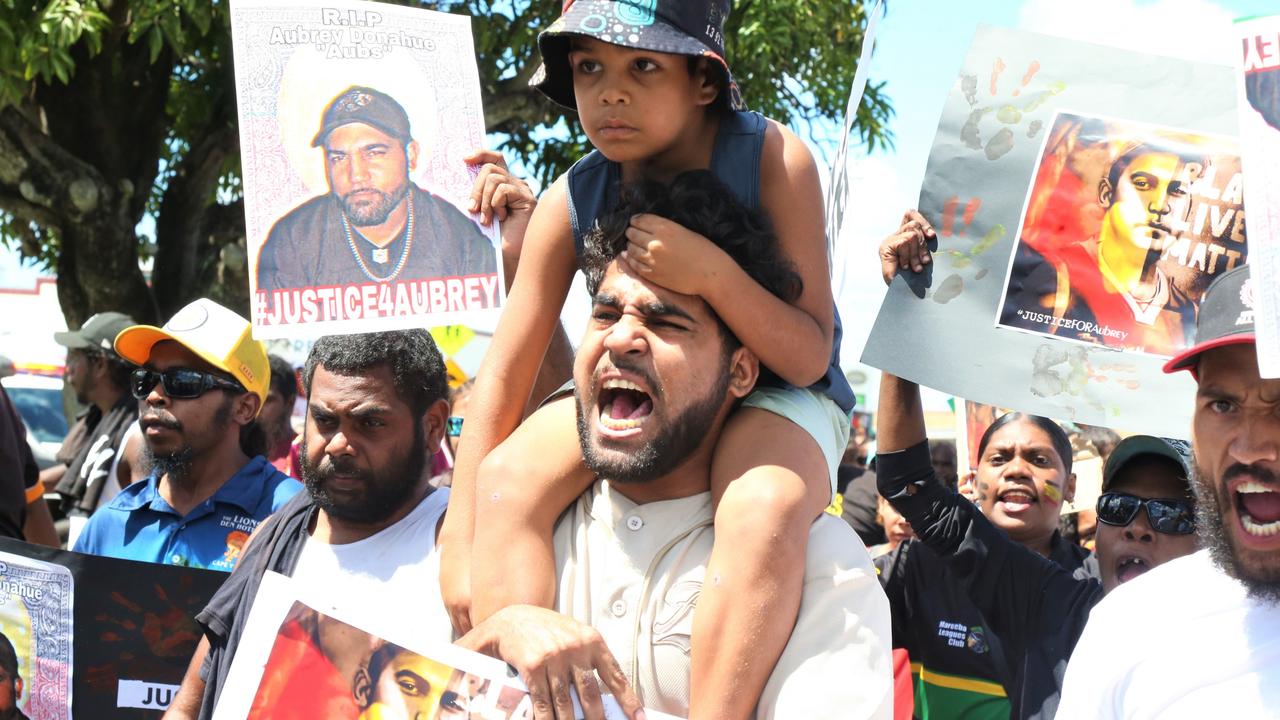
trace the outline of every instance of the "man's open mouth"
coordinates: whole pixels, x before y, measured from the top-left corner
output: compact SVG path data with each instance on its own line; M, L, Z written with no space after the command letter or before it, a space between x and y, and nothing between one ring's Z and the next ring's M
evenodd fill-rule
M1268 538L1280 533L1280 493L1273 488L1253 480L1247 480L1236 486L1233 495L1243 528L1248 534L1258 538Z
M634 382L619 378L612 378L604 381L598 394L599 420L602 427L611 434L629 434L629 431L637 431L652 414L653 404L650 395Z
M1005 512L1010 513L1017 513L1025 511L1038 502L1038 498L1030 491L1022 487L1013 487L1001 493L998 497L998 502L1002 505Z
M1151 569L1152 565L1146 560L1142 558L1134 556L1121 556L1116 565L1115 575L1118 582L1122 584L1135 578Z

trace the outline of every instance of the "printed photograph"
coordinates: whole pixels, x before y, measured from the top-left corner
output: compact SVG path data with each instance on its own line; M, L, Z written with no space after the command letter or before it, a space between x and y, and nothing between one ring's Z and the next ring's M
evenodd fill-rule
M445 324L497 311L503 300L497 223L483 227L469 209L473 172L463 159L484 142L484 127L469 24L457 15L388 8L351 16L360 3L268 8L245 1L233 10L248 250L256 338L286 337L299 332L363 330Z
M1017 243L1009 267L997 325L1035 333L1156 356L1170 356L1193 344L1198 301L1212 279L1246 262L1243 184L1239 154L1234 140L1131 122L1059 111L1050 128L1024 206Z

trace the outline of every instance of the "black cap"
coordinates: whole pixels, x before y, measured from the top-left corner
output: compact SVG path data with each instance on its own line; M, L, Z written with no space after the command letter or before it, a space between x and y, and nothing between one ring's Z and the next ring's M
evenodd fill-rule
M529 84L560 105L576 110L572 74L568 59L571 36L582 36L621 46L671 54L708 57L724 72L726 82L722 97L732 110L747 110L724 56L724 26L730 12L730 0L565 0L560 18L538 36L539 49L543 61Z
M335 97L325 109L320 129L312 141L312 147L321 147L332 130L351 123L363 123L405 143L412 141L408 116L402 106L389 95L368 87L352 86Z
M1190 468L1190 447L1185 441L1146 435L1135 435L1121 440L1109 455L1104 466L1102 488L1103 492L1108 491L1113 483L1115 478L1125 466L1138 457L1152 455L1168 458L1178 464L1182 470L1181 480L1189 486Z
M1194 376L1200 354L1208 350L1229 345L1256 343L1254 316L1255 297L1253 284L1247 264L1230 271L1217 278L1206 291L1200 303L1196 328L1196 344L1173 358L1164 365L1164 372L1171 373L1182 370L1191 370Z
M79 330L53 333L55 342L69 349L82 350L93 350L99 353L114 354L114 340L124 329L137 325L136 321L123 313L109 311L96 314L87 319Z

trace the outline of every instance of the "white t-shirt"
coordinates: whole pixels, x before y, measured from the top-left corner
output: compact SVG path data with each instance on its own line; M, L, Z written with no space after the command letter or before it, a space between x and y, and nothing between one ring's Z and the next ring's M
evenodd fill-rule
M363 540L341 545L332 545L307 538L292 575L293 582L301 586L299 594L312 598L324 598L326 606L315 606L321 613L361 619L360 628L379 636L395 638L402 645L426 647L452 641L452 627L439 592L439 558L435 546L437 528L448 503L448 489L436 489L399 522Z
M564 514L554 532L558 575L557 610L598 629L647 708L686 717L690 694L690 640L694 611L713 544L713 518L710 492L680 499L638 505L599 481ZM810 530L802 599L795 628L766 686L754 717L760 720L775 718L842 719L891 717L891 637L889 605L865 548L845 522L824 514Z
M1173 560L1114 590L1095 607L1067 668L1057 720L1122 718L1135 720L1176 718L1280 718L1280 607L1249 598L1245 585L1225 574L1213 561L1206 549L1193 554Z

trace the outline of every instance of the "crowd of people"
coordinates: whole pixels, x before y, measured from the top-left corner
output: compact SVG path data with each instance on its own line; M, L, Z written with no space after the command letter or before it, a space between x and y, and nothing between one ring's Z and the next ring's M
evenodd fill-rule
M964 477L957 472L957 444L928 440L918 384L884 373L873 429L850 426L855 398L839 366L841 326L832 296L816 163L786 126L745 110L722 46L728 0L660 4L654 22L621 36L592 17L623 2L575 2L538 38L544 64L531 84L576 114L595 149L537 198L494 152L481 152L473 209L502 220L509 300L475 381L450 390L442 355L425 329L321 337L300 369L267 353L242 316L206 298L192 302L158 328L106 311L55 337L67 350L65 382L84 406L52 468L37 473L14 409L0 392L0 447L10 481L0 489L0 534L86 553L227 572L225 583L196 619L204 633L166 718L211 718L222 697L266 573L287 575L338 614L357 610L395 621L399 646L454 643L507 661L529 687L533 718L604 717L602 694L612 695L629 719L653 710L690 718L1043 718L1275 716L1280 687L1280 409L1280 382L1258 374L1248 265L1221 275L1200 300L1193 343L1165 368L1192 374L1196 396L1151 398L1195 409L1190 443L1142 434L1096 441L1105 462L1089 540L1062 531L1063 507L1076 496L1072 440L1055 420L1013 411L986 428ZM289 637L311 648L303 672L267 674L261 688L278 710L250 717L465 717L456 688L396 699L380 682L386 652L354 665L329 650L340 641L301 618ZM939 240L928 218L910 210L877 250L885 280L926 267ZM576 269L585 273L593 311L571 357L556 321ZM381 132L389 153L417 153L360 114L331 111L314 140ZM67 522L56 528L43 492L56 493ZM324 688L351 688L351 701L335 707Z

